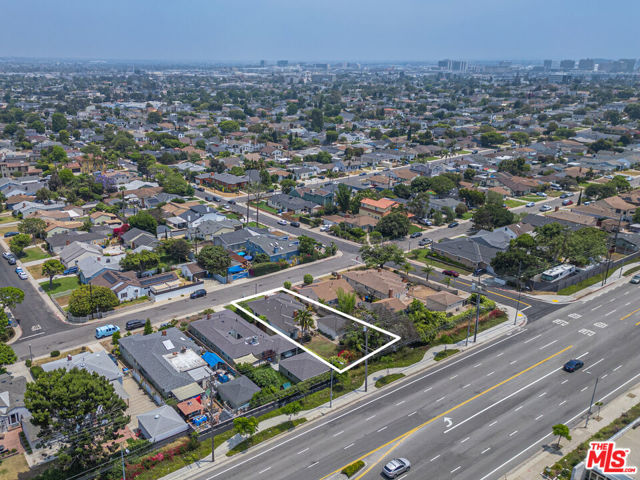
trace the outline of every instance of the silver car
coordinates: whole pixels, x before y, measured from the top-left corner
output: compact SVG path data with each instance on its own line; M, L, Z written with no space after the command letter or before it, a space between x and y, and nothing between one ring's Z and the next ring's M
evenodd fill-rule
M383 474L388 478L392 479L396 478L409 470L411 466L410 462L405 458L396 458L391 461L384 466L383 470Z
M640 284L640 274L637 274L633 276L630 282L632 284Z

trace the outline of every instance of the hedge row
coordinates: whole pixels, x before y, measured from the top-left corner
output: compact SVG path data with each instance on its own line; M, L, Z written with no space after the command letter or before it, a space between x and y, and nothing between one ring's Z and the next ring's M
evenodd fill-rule
M277 401L299 394L307 393L313 386L329 380L330 374L331 373L327 372L315 377L298 383L285 390L276 390L268 388L265 388L255 393L250 402L250 407L255 408L273 401Z
M352 476L360 470L365 466L364 462L361 460L359 460L355 462L342 469L341 473L345 475L350 478Z
M251 276L255 277L264 275L282 270L287 268L290 266L285 262L266 262L264 263L255 264L252 268L250 272Z

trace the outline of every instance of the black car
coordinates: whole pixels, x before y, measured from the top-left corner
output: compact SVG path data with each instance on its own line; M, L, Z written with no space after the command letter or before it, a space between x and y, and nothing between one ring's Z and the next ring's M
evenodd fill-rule
M459 222L453 222L448 225L448 228L454 228L458 226L459 224Z
M583 367L584 366L584 362L580 360L576 359L571 359L573 360L568 361L563 367L565 371L569 372L573 372Z
M191 293L190 298L193 299L194 299L206 296L207 292L203 289L199 289Z
M125 328L127 331L132 330L139 328L141 328L145 326L145 321L141 320L137 319L139 320L131 320L126 322Z
M290 225L293 227L300 227L300 223L296 221L292 221L291 223L290 221Z
M17 235L21 232L13 231L9 231L4 234L4 238L9 238Z
M487 273L487 270L484 268L479 268L475 270L474 269L473 275L475 276L479 276Z
M422 236L422 232L415 232L410 235L410 238L417 238Z
M235 205L236 203L236 201L232 199L227 202L230 204Z

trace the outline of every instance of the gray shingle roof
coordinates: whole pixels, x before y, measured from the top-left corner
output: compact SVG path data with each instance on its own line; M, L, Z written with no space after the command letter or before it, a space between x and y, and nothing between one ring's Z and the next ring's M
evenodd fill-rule
M325 365L306 352L302 353L283 360L280 363L280 368L284 368L292 374L298 379L302 381L315 377L329 371L329 367Z
M218 392L223 400L229 403L233 408L237 408L249 402L254 394L261 389L250 380L250 379L245 376L241 376L229 382L219 385Z

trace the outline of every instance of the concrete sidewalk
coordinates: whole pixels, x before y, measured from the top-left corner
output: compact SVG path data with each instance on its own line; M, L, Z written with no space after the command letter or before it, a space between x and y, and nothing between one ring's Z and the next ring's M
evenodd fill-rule
M375 385L375 381L388 374L401 373L408 377L419 374L439 363L434 358L436 354L442 350L456 348L463 352L501 336L510 334L517 331L525 325L527 321L526 315L518 313L518 322L514 326L515 309L507 306L499 306L508 313L508 320L499 325L478 334L476 344L470 341L468 346L464 345L466 341L463 340L455 344L435 346L427 350L422 360L406 367L400 367L380 370L370 374L367 379L368 387L368 392L364 392L364 384L355 390L333 400L331 409L328 402L311 410L300 412L295 418L306 418L308 423L323 417L328 414L344 408L364 398L379 389ZM202 474L229 462L234 457L227 457L226 453L244 439L238 435L235 435L215 450L216 461L212 465L209 456L161 478L165 480L175 480L188 478L196 473ZM290 419L285 415L281 415L259 422L258 432L280 424ZM396 385L393 383L381 388L392 388ZM267 444L274 440L269 440L261 445ZM456 354L449 358L460 356ZM443 360L443 366L447 360Z

